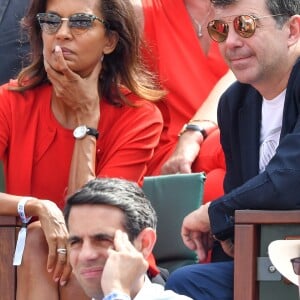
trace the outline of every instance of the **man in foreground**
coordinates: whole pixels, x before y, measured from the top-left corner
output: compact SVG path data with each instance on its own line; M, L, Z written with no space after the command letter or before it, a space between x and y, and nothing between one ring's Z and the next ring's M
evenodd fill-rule
M178 295L171 291L165 291L162 285L151 283L146 274L148 266L147 258L152 252L156 239L156 227L157 219L156 214L149 201L145 196L143 192L135 183L119 179L93 179L68 199L64 213L70 235L69 240L69 255L74 274L87 295L96 300L100 299L111 300L145 300L149 299L158 300L178 299L187 300L191 298Z

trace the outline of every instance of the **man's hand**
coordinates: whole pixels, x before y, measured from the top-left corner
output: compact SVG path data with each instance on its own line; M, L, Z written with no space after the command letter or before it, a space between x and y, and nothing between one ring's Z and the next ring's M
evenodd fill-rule
M221 247L222 245L223 250L228 256L233 257L234 257L234 245L231 239L228 239L224 241L220 241Z
M204 261L207 257L208 250L210 250L213 243L213 239L210 233L210 223L208 213L208 208L211 202L209 202L202 206L185 217L183 221L181 233L183 241L186 246L192 250L196 251L199 259L199 261Z
M143 257L142 253L137 250L131 243L128 239L127 234L119 230L115 234L114 242L115 246L115 249L108 249L108 258L105 264L102 275L101 284L104 295L106 295L114 291L118 291L128 295L132 295L133 288L136 287L137 283L146 272L148 268L148 264L147 260Z

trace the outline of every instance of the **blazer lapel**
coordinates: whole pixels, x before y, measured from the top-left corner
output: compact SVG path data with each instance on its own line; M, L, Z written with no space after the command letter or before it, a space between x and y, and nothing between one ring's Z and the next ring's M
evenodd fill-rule
M253 92L257 94L254 100L252 92L245 100L245 105L240 109L239 116L239 136L241 151L241 160L243 181L247 180L258 174L259 167L258 163L259 159L259 143L261 116L261 112L262 100L260 95L254 90Z

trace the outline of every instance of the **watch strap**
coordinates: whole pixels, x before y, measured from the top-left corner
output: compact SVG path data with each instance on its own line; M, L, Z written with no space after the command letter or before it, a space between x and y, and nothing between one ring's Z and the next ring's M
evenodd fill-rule
M97 129L90 127L89 127L85 125L80 125L73 130L73 134L74 138L79 139L83 139L86 135L90 135L95 137L97 140L99 136L99 131Z
M87 129L86 133L89 135L90 135L94 136L97 140L99 136L99 131L97 129L89 127L86 127Z
M196 124L188 124L190 123L183 125L183 128L179 134L179 136L180 136L187 131L199 131L202 135L204 140L205 139L206 139L208 135L205 129L200 126Z

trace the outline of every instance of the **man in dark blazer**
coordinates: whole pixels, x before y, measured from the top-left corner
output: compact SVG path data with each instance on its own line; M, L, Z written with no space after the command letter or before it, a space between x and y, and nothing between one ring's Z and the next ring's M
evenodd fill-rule
M26 63L26 56L29 52L29 42L22 33L21 29L20 22L25 13L29 2L29 0L1 0L0 3L0 84L6 83L10 79L16 76L21 69Z
M238 209L265 209L284 210L300 208L300 48L300 0L211 0L216 9L215 20L209 22L207 29L212 39L218 42L222 54L238 80L221 97L218 109L218 119L221 141L225 156L227 170L224 182L225 195L208 204L203 205L184 219L182 227L182 237L186 246L196 251L200 261L205 259L210 245L214 243L212 258L213 263L188 266L178 270L171 274L165 287L198 300L224 299L233 299L233 261L226 253L232 257L234 228L234 212Z

